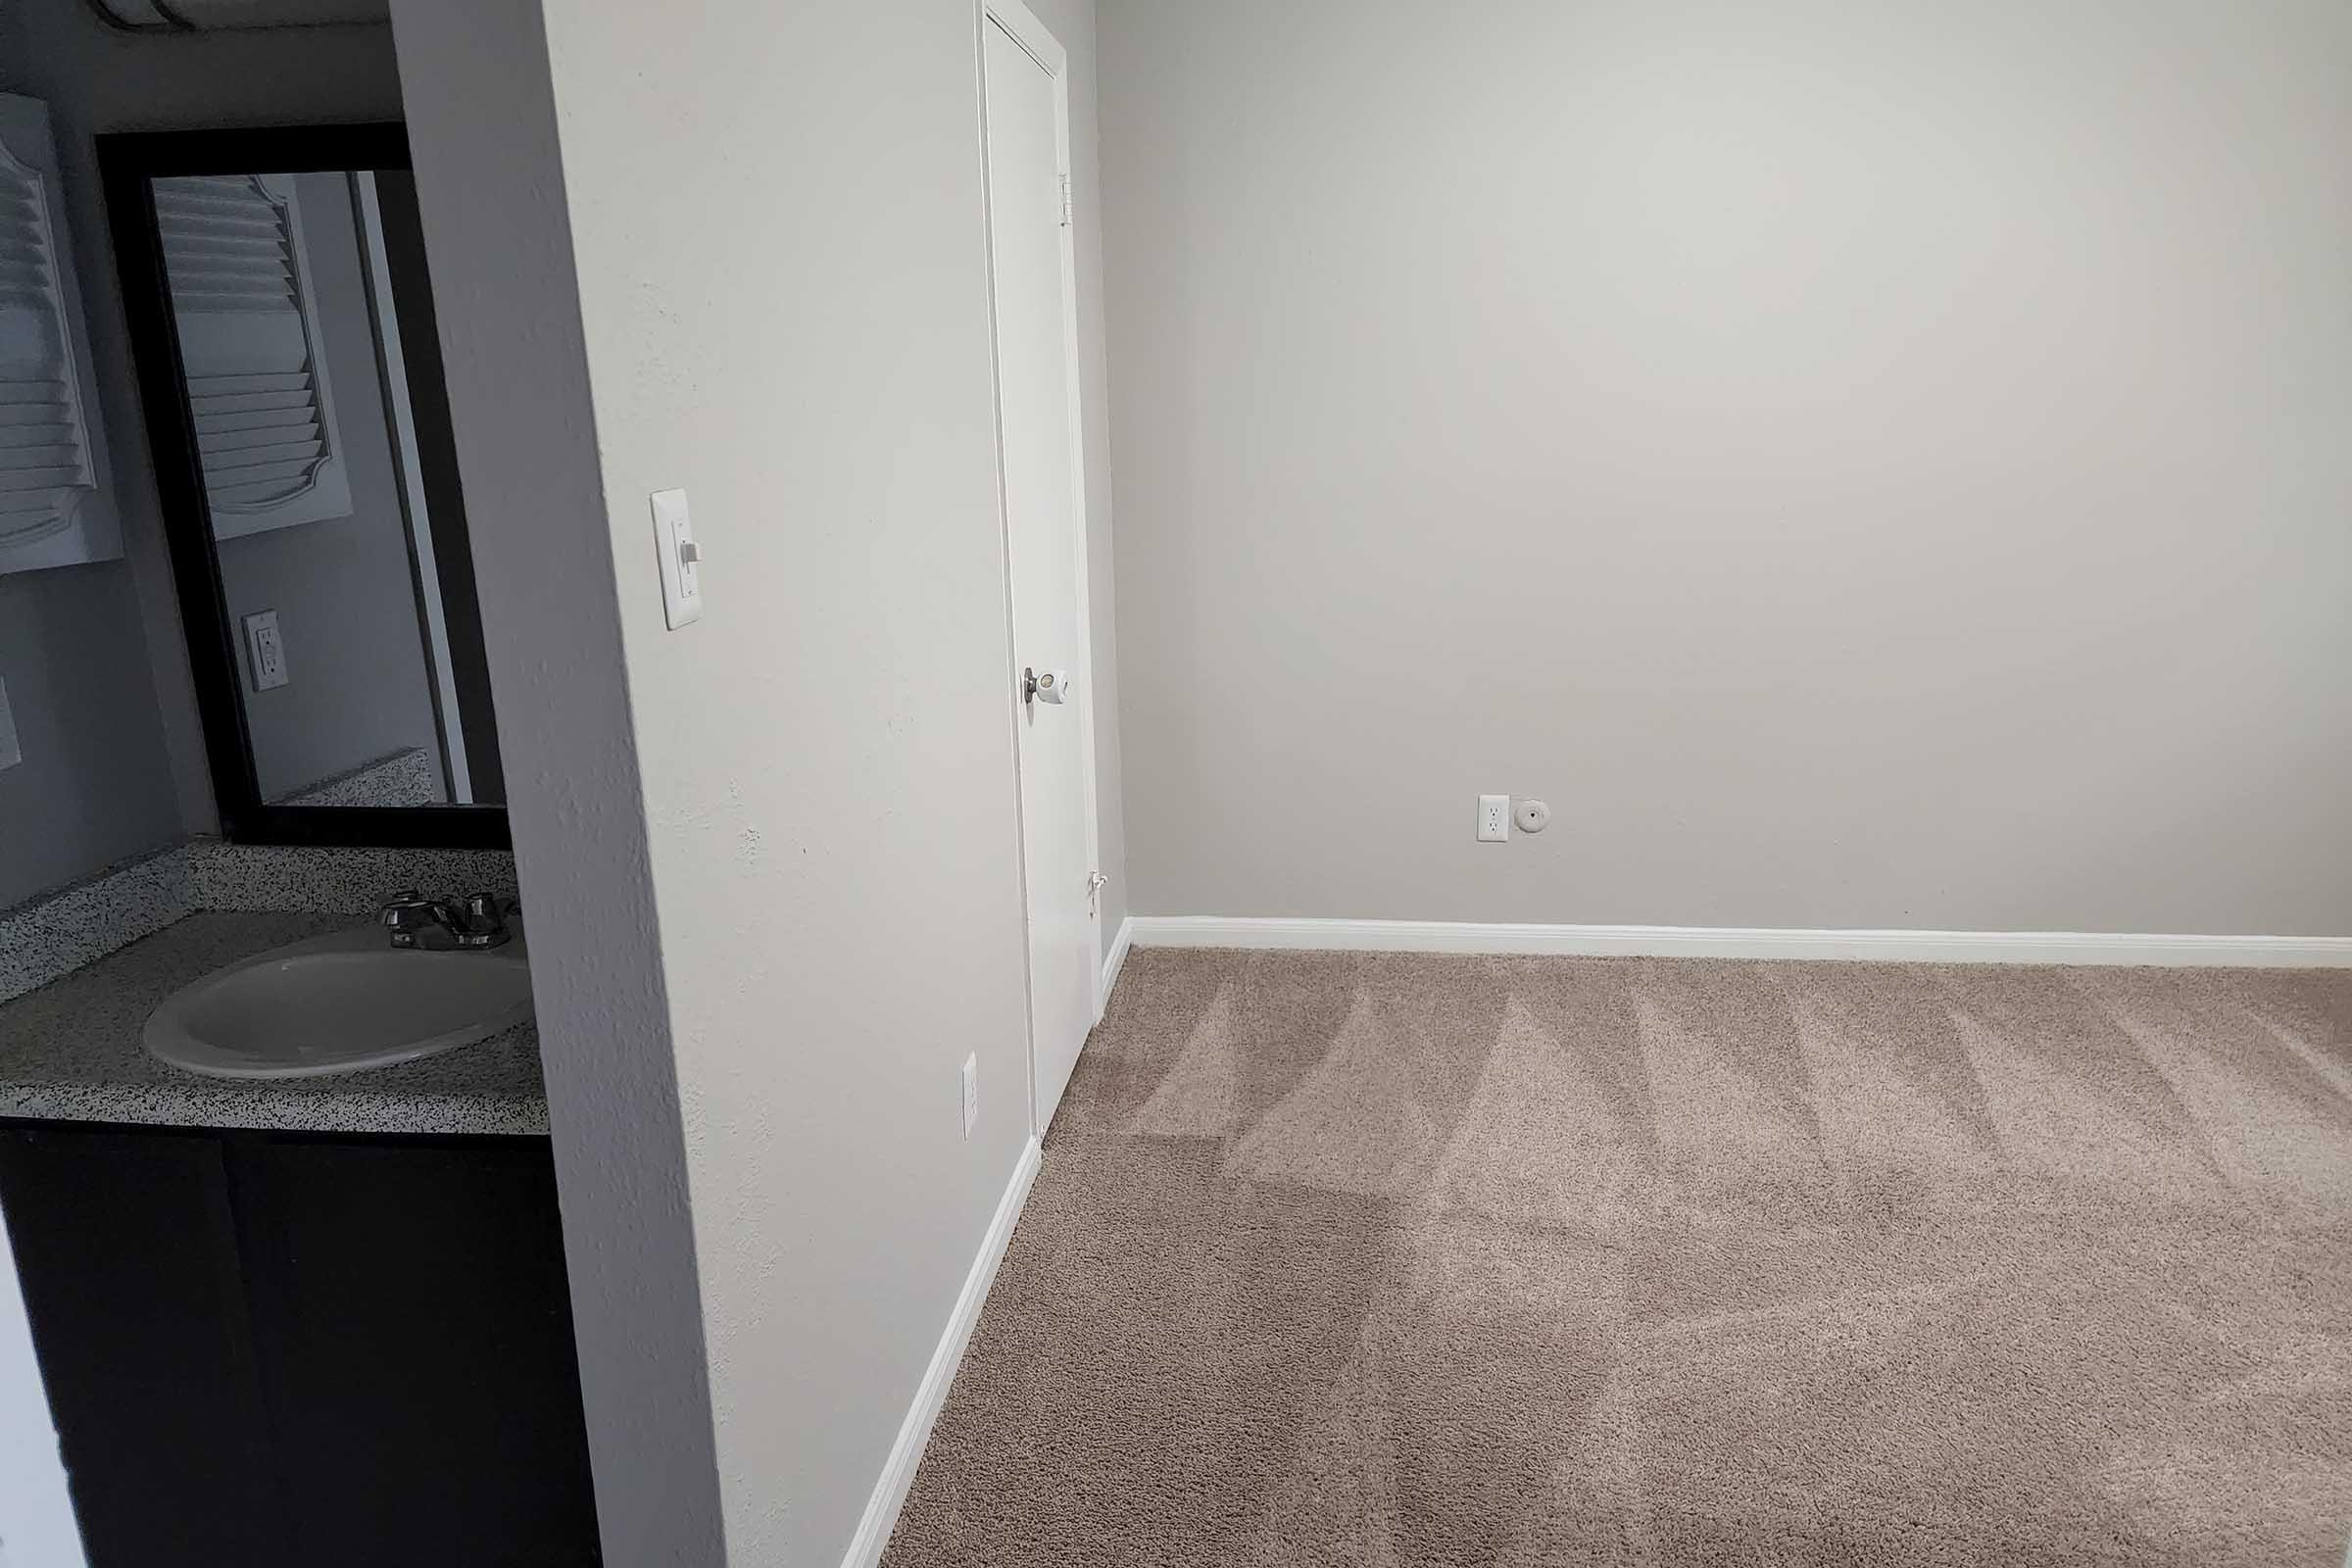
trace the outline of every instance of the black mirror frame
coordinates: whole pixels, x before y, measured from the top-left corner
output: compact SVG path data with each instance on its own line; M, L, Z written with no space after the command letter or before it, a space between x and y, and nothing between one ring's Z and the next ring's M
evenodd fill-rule
M511 835L505 805L452 805L403 808L287 807L263 801L242 701L234 631L228 620L171 302L151 181L158 177L249 172L312 172L413 168L404 127L399 122L106 134L96 138L103 188L159 498L222 836L233 843L510 849Z

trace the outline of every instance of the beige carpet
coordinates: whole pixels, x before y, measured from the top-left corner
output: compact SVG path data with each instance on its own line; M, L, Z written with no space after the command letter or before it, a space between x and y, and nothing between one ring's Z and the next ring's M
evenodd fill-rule
M1077 1071L1031 1199L885 1559L891 1568L1200 1565L1897 1564L2341 1564L2352 1520L2352 974L1890 966L1137 952Z

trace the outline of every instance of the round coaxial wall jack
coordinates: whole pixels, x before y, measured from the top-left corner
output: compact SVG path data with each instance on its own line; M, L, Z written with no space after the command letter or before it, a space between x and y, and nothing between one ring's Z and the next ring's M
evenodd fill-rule
M1515 803L1514 815L1516 824L1522 832L1530 834L1540 833L1548 823L1550 816L1548 806L1542 799L1520 799Z

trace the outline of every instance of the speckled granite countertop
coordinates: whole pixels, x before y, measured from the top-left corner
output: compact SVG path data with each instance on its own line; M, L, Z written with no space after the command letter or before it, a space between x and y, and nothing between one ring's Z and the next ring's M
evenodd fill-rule
M534 1026L528 1024L453 1052L385 1068L319 1077L251 1082L209 1078L180 1071L146 1054L139 1040L146 1016L169 994L205 973L271 948L358 924L350 914L218 911L195 913L0 1007L0 1117L215 1127L425 1134L546 1134L549 1125Z

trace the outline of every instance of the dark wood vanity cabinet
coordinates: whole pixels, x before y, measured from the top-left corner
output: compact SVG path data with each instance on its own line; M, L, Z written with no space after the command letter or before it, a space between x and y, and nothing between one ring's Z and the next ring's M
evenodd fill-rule
M536 1568L600 1562L550 1148L544 1139L450 1139L123 1128L0 1123L0 1197L91 1568L218 1568L226 1565Z

